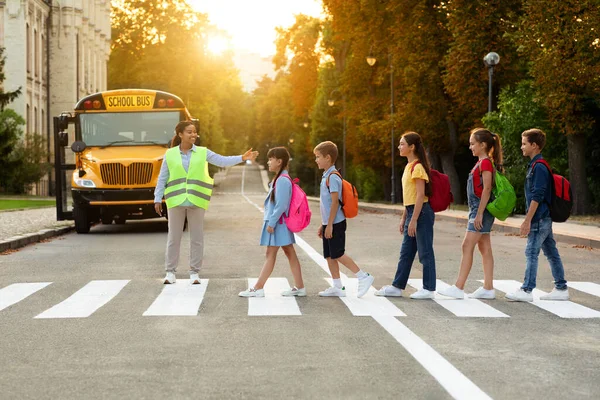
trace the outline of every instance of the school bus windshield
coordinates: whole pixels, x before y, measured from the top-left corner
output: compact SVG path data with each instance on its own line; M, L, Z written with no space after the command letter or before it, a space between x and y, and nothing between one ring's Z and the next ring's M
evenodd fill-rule
M154 144L167 144L173 137L175 127L180 120L180 111L164 112L103 113L85 114L79 114L82 139L88 146L130 146Z

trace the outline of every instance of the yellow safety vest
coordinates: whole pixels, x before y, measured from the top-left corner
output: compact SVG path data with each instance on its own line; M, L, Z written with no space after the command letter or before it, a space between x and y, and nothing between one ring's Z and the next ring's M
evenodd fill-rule
M207 152L206 147L196 147L196 151L192 151L192 153L187 173L183 166L182 159L179 146L167 150L165 157L169 171L169 176L164 194L166 202L167 208L172 208L182 204L187 200L198 207L207 209L211 198L214 180L210 176L208 171Z

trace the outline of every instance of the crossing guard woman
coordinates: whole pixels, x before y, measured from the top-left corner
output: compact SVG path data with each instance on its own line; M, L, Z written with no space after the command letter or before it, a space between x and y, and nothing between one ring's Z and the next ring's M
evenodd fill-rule
M243 161L256 159L258 152L250 150L240 156L232 156L226 157L215 153L205 147L196 146L195 143L198 135L194 123L190 121L182 121L176 125L172 146L166 153L163 161L154 195L154 203L156 212L161 216L162 206L162 199L164 194L168 212L168 236L165 259L166 275L164 279L165 284L175 283L176 279L175 273L178 265L180 250L180 244L183 233L184 223L187 217L190 236L190 284L201 284L198 274L202 265L204 241L203 234L203 224L205 212L208 207L212 195L213 181L208 172L208 163L221 167L233 166Z

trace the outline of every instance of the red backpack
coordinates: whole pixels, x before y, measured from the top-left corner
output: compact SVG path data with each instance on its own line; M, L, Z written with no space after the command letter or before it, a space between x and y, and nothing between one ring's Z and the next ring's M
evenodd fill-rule
M551 203L549 204L549 208L552 221L557 222L564 222L569 218L572 207L572 194L570 182L567 179L560 175L553 173L551 168L547 161L543 159L539 159L532 164L532 172L535 165L539 163L545 165L548 169L552 177L551 182L552 189L551 194Z
M326 184L329 189L329 177L333 174L338 175L342 180L342 195L339 199L340 205L341 203L343 213L346 218L353 218L357 216L358 212L358 193L356 187L348 181L342 178L341 174L337 171L334 171L327 177Z
M454 200L451 190L450 181L448 176L434 169L430 169L431 194L428 198L429 203L433 211L437 213L446 210ZM411 168L411 175L414 170L415 166L421 162L417 161Z

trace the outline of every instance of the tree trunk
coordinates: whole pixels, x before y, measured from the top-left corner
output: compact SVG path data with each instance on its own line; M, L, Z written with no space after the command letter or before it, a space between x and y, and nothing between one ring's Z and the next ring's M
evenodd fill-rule
M450 146L450 150L447 152L439 154L443 173L448 175L455 204L462 204L464 200L460 182L459 177L454 164L454 157L456 149L458 145L458 136L456 123L453 121L448 121L448 129Z
M590 199L590 194L587 180L585 160L586 138L585 134L567 135L568 148L569 179L572 187L573 199L573 208L572 213L575 215L589 214L591 210Z

